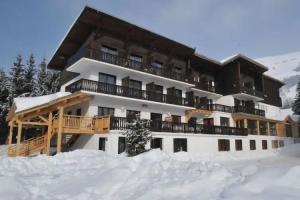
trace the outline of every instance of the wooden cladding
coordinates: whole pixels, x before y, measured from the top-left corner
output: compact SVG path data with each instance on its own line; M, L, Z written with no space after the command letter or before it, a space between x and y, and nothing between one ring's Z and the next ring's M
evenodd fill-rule
M263 76L264 90L264 103L280 107L282 106L282 101L280 97L279 90L280 88L283 84L269 77L265 76Z

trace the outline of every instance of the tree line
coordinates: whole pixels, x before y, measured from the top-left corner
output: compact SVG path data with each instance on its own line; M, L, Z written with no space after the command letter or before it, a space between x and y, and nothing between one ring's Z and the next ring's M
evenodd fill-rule
M41 62L37 66L34 54L30 54L28 58L24 61L22 54L18 54L15 60L9 69L8 74L4 69L0 68L0 144L4 143L7 137L8 129L6 118L10 107L12 106L14 98L19 97L32 97L50 94L57 92L59 90L60 72L52 70L47 69L47 65L46 58L42 58Z

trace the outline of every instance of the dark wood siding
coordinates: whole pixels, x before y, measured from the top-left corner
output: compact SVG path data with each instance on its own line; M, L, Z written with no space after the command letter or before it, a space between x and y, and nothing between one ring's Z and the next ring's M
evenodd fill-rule
M264 89L264 103L280 107L282 106L282 101L280 97L279 90L282 85L283 84L271 78L264 76L263 75Z

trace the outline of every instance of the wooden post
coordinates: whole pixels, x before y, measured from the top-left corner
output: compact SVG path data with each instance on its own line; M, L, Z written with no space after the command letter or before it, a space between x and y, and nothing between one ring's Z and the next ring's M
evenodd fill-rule
M267 129L268 135L272 135L270 133L270 122L267 122Z
M13 132L14 125L14 121L10 121L9 125L10 124L9 138L9 143L7 144L11 145L12 144Z
M244 119L244 128L248 128L247 119Z
M259 124L259 120L257 120L257 135L260 135L260 129Z
M55 153L60 153L61 151L62 137L63 121L64 107L59 107L59 111L58 126L57 141L57 152Z
M20 121L18 121L18 134L17 139L16 152L16 156L19 156L20 152L21 138L22 134L21 136L22 130L22 122Z
M51 135L53 130L52 129L52 123L53 117L52 112L49 113L48 122L48 127L47 136L46 151L47 155L50 155L50 151L51 139Z

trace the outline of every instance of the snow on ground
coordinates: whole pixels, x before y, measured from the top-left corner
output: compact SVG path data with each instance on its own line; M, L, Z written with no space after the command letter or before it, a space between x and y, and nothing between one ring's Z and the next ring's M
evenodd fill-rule
M41 200L46 199L70 199L74 200L97 199L192 199L252 199L270 199L274 200L291 199L300 199L300 145L292 145L292 147L283 150L275 156L253 160L242 160L232 157L222 161L217 159L189 158L187 154L182 152L169 156L158 150L153 150L139 156L129 158L124 155L112 156L100 151L79 150L50 157L42 155L30 158L0 158L0 199L10 200L35 199Z

